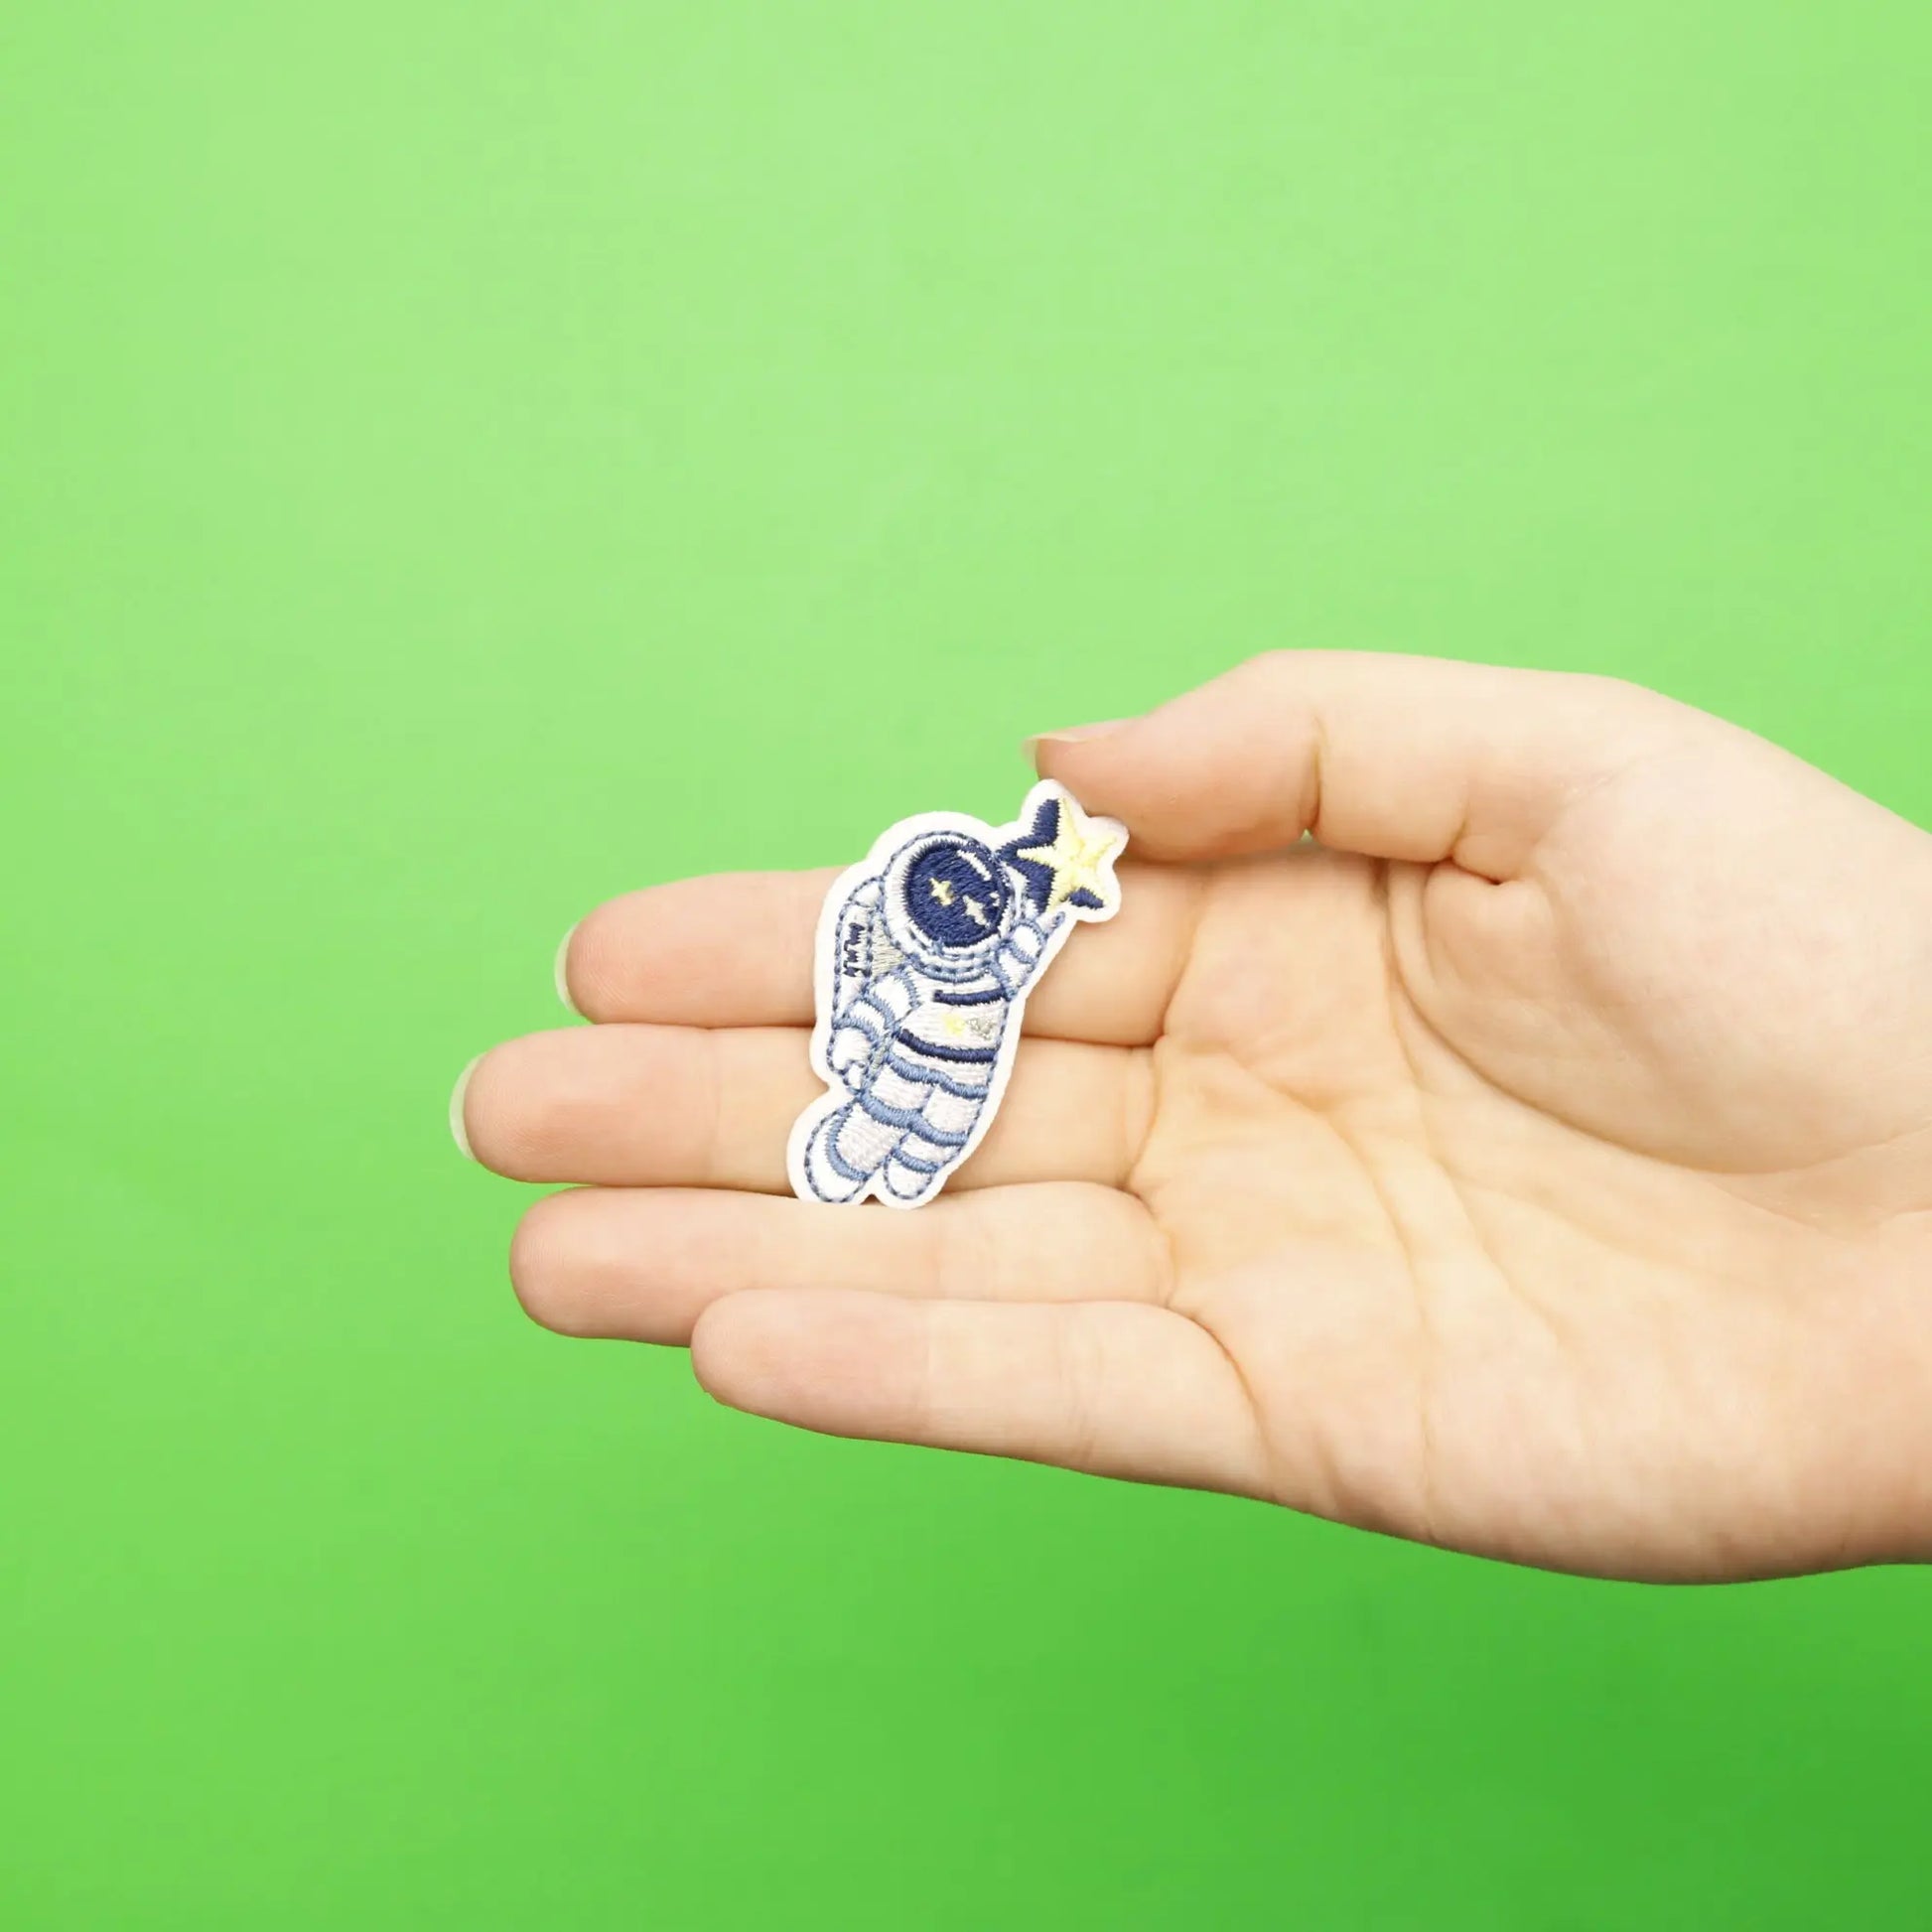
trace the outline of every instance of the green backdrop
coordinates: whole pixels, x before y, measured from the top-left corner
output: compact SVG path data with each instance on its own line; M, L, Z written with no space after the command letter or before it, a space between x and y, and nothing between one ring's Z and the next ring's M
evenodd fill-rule
M1923 822L1930 820L1926 136L1932 29L1916 4L706 4L15 0L0 31L0 661L4 661L5 1036L0 1048L0 1919L9 1927L1800 1926L1923 1922L1932 1581L1906 1570L1718 1591L1639 1589L1508 1572L1224 1500L792 1435L711 1405L675 1353L560 1342L520 1317L502 1264L521 1193L458 1160L443 1123L451 1080L493 1037L557 1024L549 963L563 928L604 896L696 870L847 861L904 811L1014 809L1023 734L1131 711L1274 643L1390 647L1625 673L1746 722ZM854 732L851 671L878 675L877 737Z

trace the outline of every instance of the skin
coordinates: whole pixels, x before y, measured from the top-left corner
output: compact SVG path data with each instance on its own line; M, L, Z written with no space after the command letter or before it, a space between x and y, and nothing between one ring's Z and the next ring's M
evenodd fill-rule
M564 966L572 1004L598 1025L514 1039L483 1056L461 1093L457 1117L478 1160L519 1179L590 1183L536 1202L515 1235L511 1277L530 1314L560 1332L689 1345L698 1379L723 1403L818 1431L1026 1457L1120 1477L1228 1490L1401 1536L1526 1564L1629 1579L1727 1580L1932 1556L1932 837L1754 737L1638 688L1603 680L1376 655L1281 653L1258 659L1141 719L1035 740L1037 768L1133 831L1118 918L1078 932L1035 994L1005 1110L941 1198L913 1214L803 1203L785 1194L785 1133L819 1086L807 1065L813 919L834 872L684 881L613 900L575 929Z

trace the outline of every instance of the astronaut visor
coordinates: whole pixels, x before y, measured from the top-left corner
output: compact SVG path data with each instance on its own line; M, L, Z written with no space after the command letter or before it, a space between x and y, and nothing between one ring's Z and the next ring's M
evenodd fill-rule
M913 925L933 946L946 949L971 948L996 936L1001 930L1012 893L1003 868L990 849L976 840L962 837L938 840L913 856L904 874L904 910Z

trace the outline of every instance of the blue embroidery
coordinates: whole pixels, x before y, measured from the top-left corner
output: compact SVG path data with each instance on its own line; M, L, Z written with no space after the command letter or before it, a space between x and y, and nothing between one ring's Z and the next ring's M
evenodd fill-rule
M835 1137L827 1136L825 1142L824 1153L831 1166L842 1178L854 1182L863 1182L871 1177L867 1172L849 1167L839 1155L835 1143Z
M999 829L959 814L931 814L903 821L882 834L865 862L848 870L829 892L819 925L812 1065L829 1090L802 1113L792 1133L787 1168L798 1195L826 1202L858 1202L872 1195L894 1206L913 1207L931 1198L981 1142L995 1115L1019 1050L1024 1002L1076 923L1104 920L1118 911L1120 891L1113 868L1127 835L1116 821L1088 817L1063 788L1048 780L1033 788L1017 822Z
M885 1061L886 1067L900 1078L916 1084L926 1085L956 1097L976 1100L985 1097L986 1085L969 1085L950 1077L935 1067L914 1068L901 1058L889 1052Z
M918 1053L928 1055L943 1061L961 1064L994 1064L1001 1055L996 1047L973 1048L948 1045L932 1041L902 1029L897 1037L903 1045Z
M963 1147L968 1137L963 1133L946 1133L929 1124L918 1110L891 1106L869 1091L861 1095L857 1104L870 1118L886 1125L914 1131L917 1138L938 1147Z

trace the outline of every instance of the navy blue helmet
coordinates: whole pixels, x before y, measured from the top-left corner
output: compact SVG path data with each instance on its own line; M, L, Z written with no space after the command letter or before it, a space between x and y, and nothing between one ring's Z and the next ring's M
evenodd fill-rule
M1000 933L1011 897L1011 889L1002 863L989 846L964 834L943 835L914 855L904 874L905 912L918 932L936 948L948 950L974 947Z

